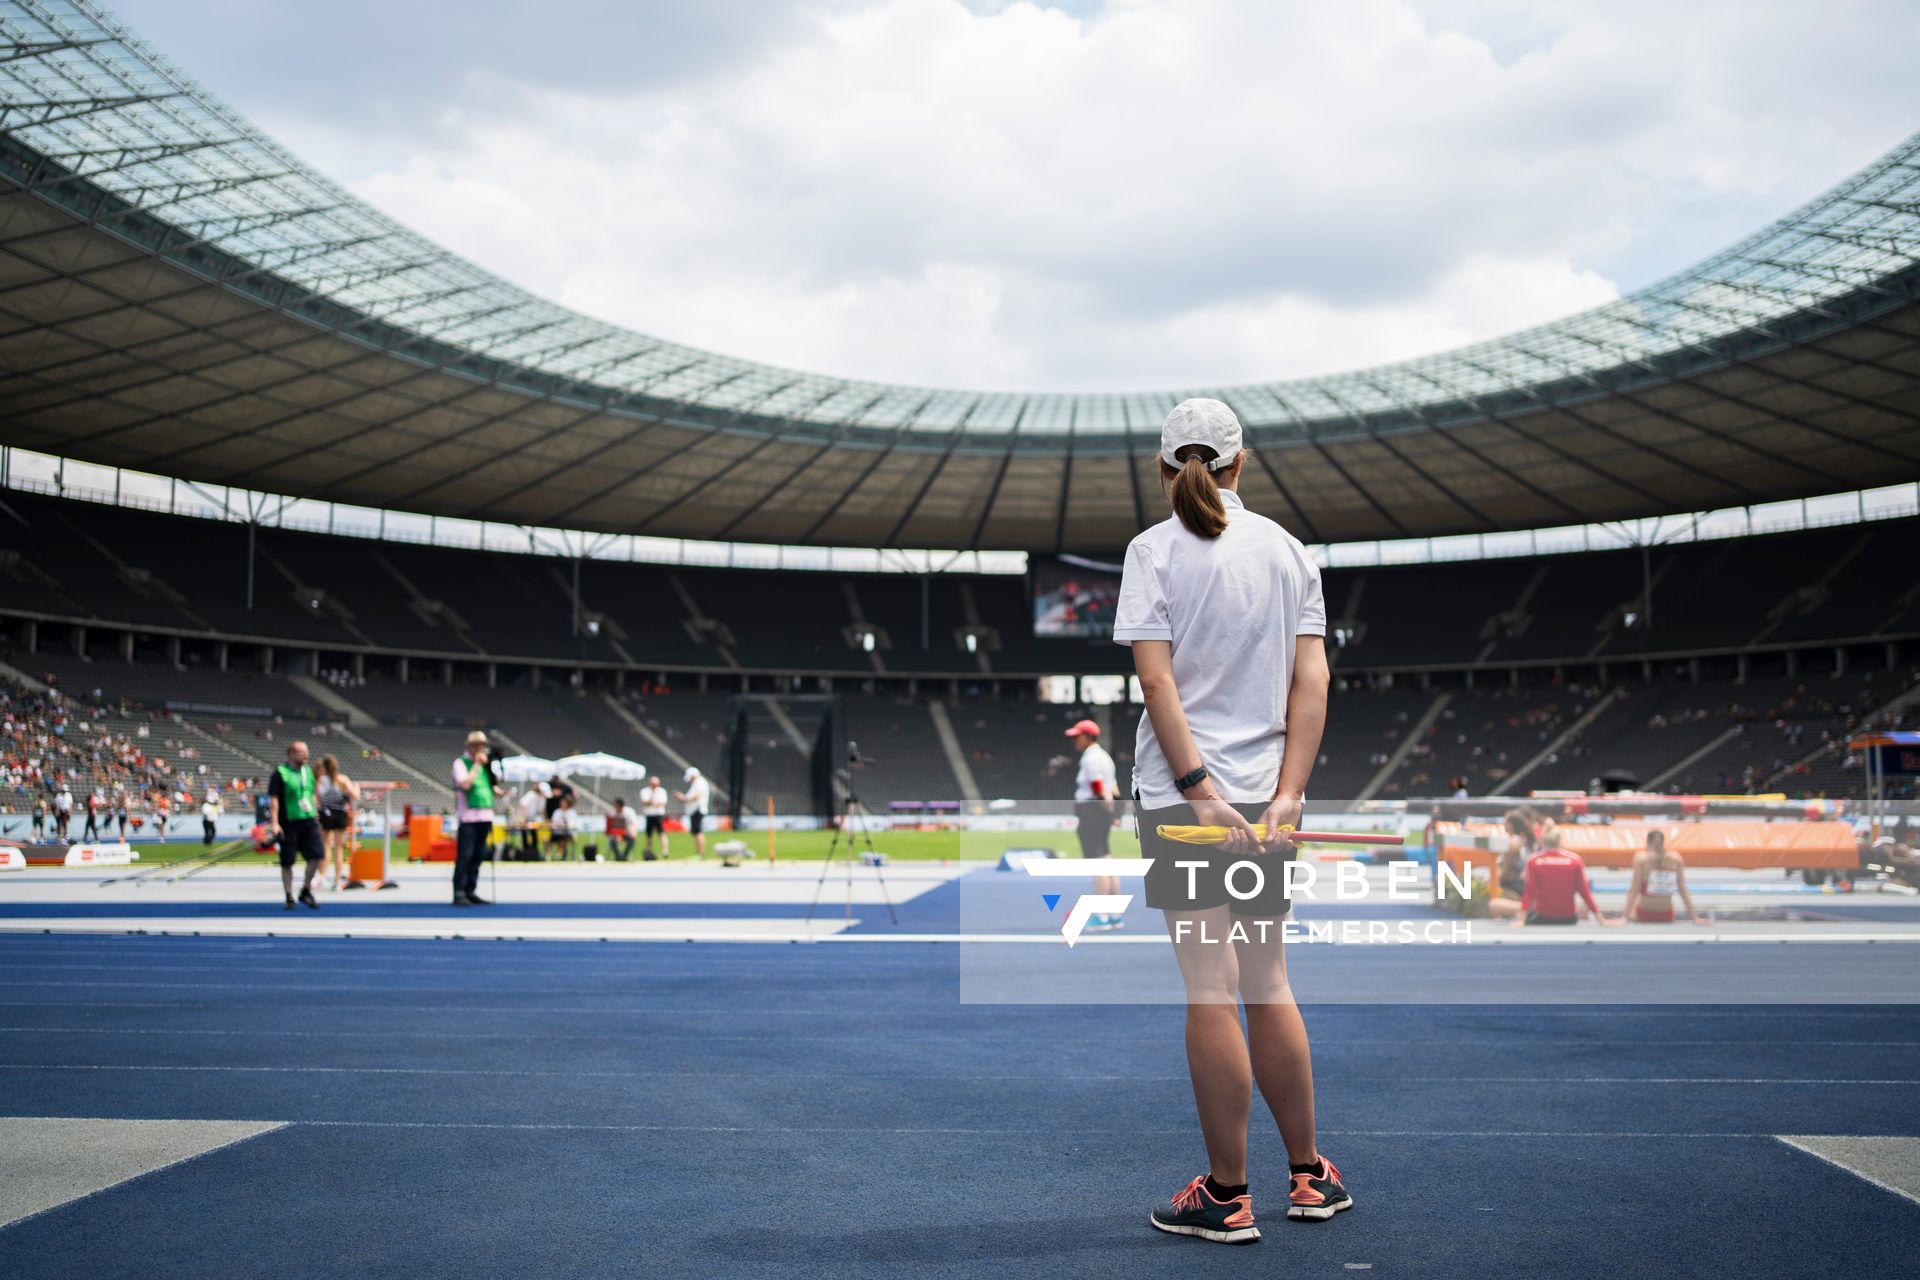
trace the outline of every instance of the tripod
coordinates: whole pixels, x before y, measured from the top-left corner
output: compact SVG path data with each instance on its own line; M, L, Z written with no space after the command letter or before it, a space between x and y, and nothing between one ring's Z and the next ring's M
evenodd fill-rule
M845 918L850 921L852 917L853 872L856 855L853 823L858 819L860 837L864 842L864 853L876 855L872 864L892 923L898 925L898 916L890 896L867 823L871 815L852 788L850 773L842 772L841 776L845 784L845 794L839 817L805 921L810 924L818 907L825 882L831 872L844 835L845 841L846 893Z

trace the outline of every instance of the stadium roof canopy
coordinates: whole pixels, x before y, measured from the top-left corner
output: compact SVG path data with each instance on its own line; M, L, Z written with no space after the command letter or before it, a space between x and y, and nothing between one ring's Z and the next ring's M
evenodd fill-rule
M908 387L791 371L680 346L574 313L505 282L357 201L269 140L91 3L0 0L0 443L211 483L423 513L612 532L800 544L1111 551L1163 512L1150 459L1165 410L1188 394L1215 395L1237 408L1258 454L1244 485L1248 500L1312 542L1438 536L1695 511L1912 481L1920 468L1920 135L1784 219L1699 265L1621 300L1544 326L1434 356L1326 377L1130 394L1036 394Z

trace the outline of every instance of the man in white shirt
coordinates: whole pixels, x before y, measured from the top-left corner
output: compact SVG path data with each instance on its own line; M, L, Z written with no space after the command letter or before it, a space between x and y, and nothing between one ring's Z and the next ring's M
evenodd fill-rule
M1092 719L1082 719L1065 732L1080 756L1073 796L1082 858L1106 858L1109 854L1109 841L1117 800L1117 774L1111 755L1098 743L1099 727ZM1086 928L1093 930L1113 930L1123 927L1122 918L1116 915L1102 914L1090 918ZM1112 876L1095 876L1094 893L1110 895L1119 893L1118 879Z
M200 808L203 824L203 845L213 845L216 833L217 819L221 811L221 806L216 795L210 793Z
M548 818L550 839L554 858L558 860L568 860L571 855L575 830L575 820L573 810L573 796L562 797L559 805Z
M72 794L64 782L54 799L58 839L62 842L67 841L74 802Z
M646 860L655 860L654 842L657 835L660 841L659 857L664 858L668 856L668 839L665 829L665 820L669 797L658 776L649 776L639 795L639 808L644 821L645 842L643 855Z
M545 783L536 783L529 786L521 796L518 804L521 850L521 860L531 861L539 859L539 823L544 819L547 788Z
M697 856L704 857L704 842L703 825L708 806L710 791L709 784L697 767L690 766L686 771L683 779L687 786L686 792L675 792L673 797L684 804L683 814L688 830L693 837Z

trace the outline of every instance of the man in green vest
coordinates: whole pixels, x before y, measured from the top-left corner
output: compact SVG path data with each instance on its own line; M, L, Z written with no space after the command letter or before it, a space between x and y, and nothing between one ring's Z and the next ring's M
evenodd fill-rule
M465 751L452 765L452 778L457 804L457 833L452 906L469 907L491 905L477 895L477 887L480 865L485 856L494 820L494 785L487 734L476 730L468 734Z
M308 763L308 744L297 740L287 748L287 761L275 769L268 786L270 824L278 833L280 863L286 911L295 910L292 869L296 856L305 856L305 880L297 901L312 909L320 908L311 888L324 856L324 844L317 819L314 772Z

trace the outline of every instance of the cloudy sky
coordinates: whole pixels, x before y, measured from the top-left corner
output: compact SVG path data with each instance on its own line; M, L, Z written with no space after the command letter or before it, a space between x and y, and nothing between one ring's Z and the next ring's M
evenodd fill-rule
M969 387L1127 389L1315 374L1424 353L1579 310L1686 266L1810 198L1920 128L1920 3L1895 0L1086 0L1052 6L947 0L628 0L331 0L323 5L225 0L117 0L119 14L188 72L357 195L521 285L611 321L732 354L846 375Z

